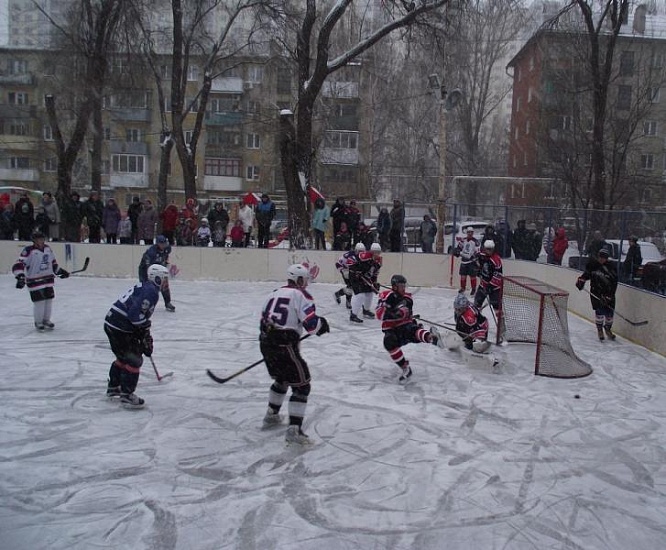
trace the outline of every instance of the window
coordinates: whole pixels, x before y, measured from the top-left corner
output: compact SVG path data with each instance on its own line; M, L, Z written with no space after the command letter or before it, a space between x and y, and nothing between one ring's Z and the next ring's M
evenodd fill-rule
M517 125L514 130L514 139L517 140L518 140L519 136L519 129Z
M520 112L522 102L520 97L518 97L516 101L516 112Z
M11 120L6 124L5 129L8 134L16 136L26 136L30 135L29 121L21 119L16 120Z
M652 68L658 69L663 68L664 64L664 54L662 53L654 53L652 59Z
M651 204L652 202L652 191L649 187L645 187L641 189L639 201L640 200L641 203L647 204Z
M213 113L228 111L234 111L238 109L240 101L240 96L235 94L233 95L219 96L214 98L210 98L207 106L207 110Z
M246 179L249 180L259 180L260 176L260 167L255 165L250 165L246 167Z
M511 186L511 197L514 198L524 198L524 184L520 183L512 183Z
M248 67L247 74L247 81L254 83L259 84L263 81L263 66L256 65L252 65Z
M57 165L58 161L57 157L48 157L44 162L44 171L47 172L56 172L57 170Z
M110 174L110 161L108 160L102 160L101 163L101 173L106 175Z
M171 65L161 65L159 69L161 79L167 79L165 80L171 79Z
M647 170L652 170L654 167L654 155L652 154L644 154L642 155L641 156L641 165L642 169Z
M528 135L529 135L530 131L530 121L528 120L526 121L525 134Z
M533 93L533 91L531 87L529 87L528 90L528 100L527 98L528 103L532 101Z
M255 133L248 133L246 137L246 148L251 149L259 149L260 147L260 135ZM247 178L250 179L252 178Z
M10 169L30 169L30 161L28 157L10 157Z
M15 105L28 105L28 94L24 92L9 92L8 97L8 103Z
M214 130L210 130L206 132L206 143L211 145L232 146L239 146L241 143L241 135L240 131L218 129Z
M629 110L631 106L632 92L632 87L627 85L618 85L617 108L619 110Z
M126 141L129 142L140 142L141 140L141 130L136 128L128 128L126 131Z
M27 74L28 70L27 61L23 60L15 59L9 61L9 73L12 75L18 75Z
M48 124L43 125L43 139L46 141L54 141L52 127Z
M256 114L260 114L260 106L259 102L251 100L248 100L246 104L246 112Z
M521 75L520 68L518 65L516 68L516 80L519 81L521 80Z
M570 115L563 115L561 118L561 129L566 130L571 130L573 126L573 117Z
M634 51L621 51L619 72L620 76L624 77L628 77L633 76L634 72Z
M103 130L103 140L108 141L112 140L111 139L111 128L109 127L104 127Z
M118 108L126 108L147 109L149 104L149 92L138 90L115 94L107 99L107 106Z
M655 121L645 121L643 124L643 135L646 136L656 136L657 134L657 122Z
M219 158L206 158L205 161L204 171L205 175L216 176L222 176L241 177L241 159Z
M284 68L279 68L277 71L277 94L291 94L291 70Z
M193 131L189 130L185 130L187 131L184 131L184 138L185 144L189 145L191 143L192 139Z
M144 173L144 157L139 155L116 154L112 156L112 166L113 172L120 173Z
M648 100L652 103L657 103L659 102L660 92L660 88L657 87L653 87L648 89Z
M199 80L199 67L196 65L191 65L188 67L188 71L187 80L190 81L195 81L195 82Z
M358 132L334 131L327 131L325 136L326 146L335 149L357 149L358 145Z
M534 70L535 64L535 60L533 54L530 58L529 63L529 69L530 71Z

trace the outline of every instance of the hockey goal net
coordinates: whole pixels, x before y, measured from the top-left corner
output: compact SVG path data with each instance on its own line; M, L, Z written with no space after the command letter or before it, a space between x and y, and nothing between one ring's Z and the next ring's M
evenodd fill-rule
M578 378L588 376L592 371L591 366L576 355L570 342L567 315L568 292L531 278L519 276L505 276L503 284L502 315L504 323L504 339L509 342L536 343L535 371L536 375L560 378Z

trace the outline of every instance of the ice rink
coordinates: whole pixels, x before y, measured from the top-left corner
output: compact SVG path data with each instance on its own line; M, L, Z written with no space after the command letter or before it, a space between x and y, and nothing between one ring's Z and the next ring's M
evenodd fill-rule
M106 377L113 358L102 328L106 310L135 281L77 276L57 281L52 333L34 330L28 292L15 289L12 275L1 275L3 313L1 322L0 547L4 550L206 550L229 549L254 550L471 550L654 550L666 547L666 359L623 340L599 342L592 324L569 315L573 349L595 369L587 379L565 380L533 376L534 346L513 344L493 349L503 361L502 373L463 364L458 353L423 344L403 348L414 370L414 382L402 388L396 382L398 371L383 348L379 321L350 326L347 310L333 301L334 285L311 283L319 314L329 318L332 333L303 341L302 352L314 376L304 429L316 443L306 450L284 446L284 428L261 430L270 381L263 364L220 386L205 376L207 367L224 377L260 359L257 337L259 308L275 283L171 282L176 313L167 313L161 300L153 317L154 359L161 374L175 373L159 383L147 361L136 392L147 401L145 410L129 411L105 399ZM414 295L415 313L438 322L451 322L454 290L423 288Z

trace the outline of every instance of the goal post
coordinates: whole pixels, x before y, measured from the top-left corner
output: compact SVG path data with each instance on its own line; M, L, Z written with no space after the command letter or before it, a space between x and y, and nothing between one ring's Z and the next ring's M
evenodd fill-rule
M559 378L578 378L587 376L593 372L591 366L576 355L571 344L568 326L567 308L569 293L539 280L521 276L505 276L503 279L502 316L504 327L503 339L509 342L517 342L532 343L536 345L534 373L538 375Z

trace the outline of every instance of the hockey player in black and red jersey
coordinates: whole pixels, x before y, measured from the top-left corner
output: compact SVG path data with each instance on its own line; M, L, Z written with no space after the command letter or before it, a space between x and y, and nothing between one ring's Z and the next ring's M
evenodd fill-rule
M290 387L292 393L288 404L289 424L286 434L287 443L309 444L310 440L302 430L302 426L311 387L310 383L311 379L308 366L300 353L300 343L302 331L320 336L330 331L327 320L317 315L313 299L306 289L309 279L309 269L302 264L294 264L287 269L287 285L272 291L263 307L260 324L260 348L269 374L274 381L269 390L268 408L263 421L264 427L277 426L283 421L279 412Z
M364 244L360 242L355 245L354 250L344 252L338 259L335 265L345 284L345 288L344 286L334 293L335 298L337 303L340 304L343 294L346 298L346 305L347 309L352 309L351 301L353 293L349 277L349 266L354 264L358 259L357 255L361 252L364 252L366 249Z
M156 244L150 245L143 255L138 269L138 273L140 282L147 282L147 270L151 265L158 264L168 268L169 262L169 256L171 252L171 246L167 238L163 235L158 235L156 239ZM162 289L161 287L161 293L164 299L166 309L170 312L175 312L175 307L171 302L171 294L168 279Z
M456 297L454 301L454 317L456 324L456 330L463 340L465 348L480 353L484 353L490 347L490 343L487 341L489 325L486 318L477 307L471 304L462 291Z
M477 259L479 276L480 276L480 285L474 297L474 305L481 310L486 297L495 314L496 321L503 327L504 323L502 319L502 304L503 266L501 256L496 252L494 240L486 240L483 244L483 248ZM498 328L501 336L504 332L503 328Z
M439 332L435 327L431 327L429 331L424 329L413 316L413 301L410 293L406 291L407 281L404 276L397 274L391 277L391 289L383 291L379 295L376 310L376 317L382 321L382 330L384 334L384 346L393 361L401 370L398 382L403 385L408 382L412 376L412 370L402 351L402 346L411 343L428 343L444 348L444 342Z
M604 331L610 340L615 340L616 337L612 330L614 320L615 298L618 282L616 269L608 265L609 253L606 248L600 248L596 258L592 258L588 261L584 273L577 279L576 286L579 291L583 289L587 280L591 281L590 301L595 314L595 322L599 340L604 341Z
M379 293L378 275L382 265L381 248L378 243L372 243L370 251L358 252L356 261L349 265L349 278L353 293L351 304L350 321L356 323L361 323L364 321L360 318L360 314L367 318L375 318L375 314L371 311L373 295Z
M134 393L139 379L140 369L143 363L143 355L150 357L153 352L153 339L150 332L152 314L159 299L160 290L168 283L168 268L159 264L153 264L147 268L146 281L135 286L118 298L111 307L105 318L104 329L116 358L110 367L107 391L107 398L119 398L123 407L131 409L142 409L145 401Z
M477 259L480 249L480 243L474 236L474 230L471 226L466 229L466 237L459 241L454 251L454 255L461 258L461 262L459 270L460 280L460 291L464 292L466 289L466 282L468 275L470 279L471 291L472 296L475 294L477 286Z
M32 233L33 244L23 248L18 259L12 267L12 272L16 279L16 288L21 289L27 285L33 305L33 315L35 328L40 331L47 329L51 330L55 327L51 319L52 303L55 296L54 285L55 275L63 279L69 277L69 273L59 266L52 250L45 242L45 234L37 230Z

